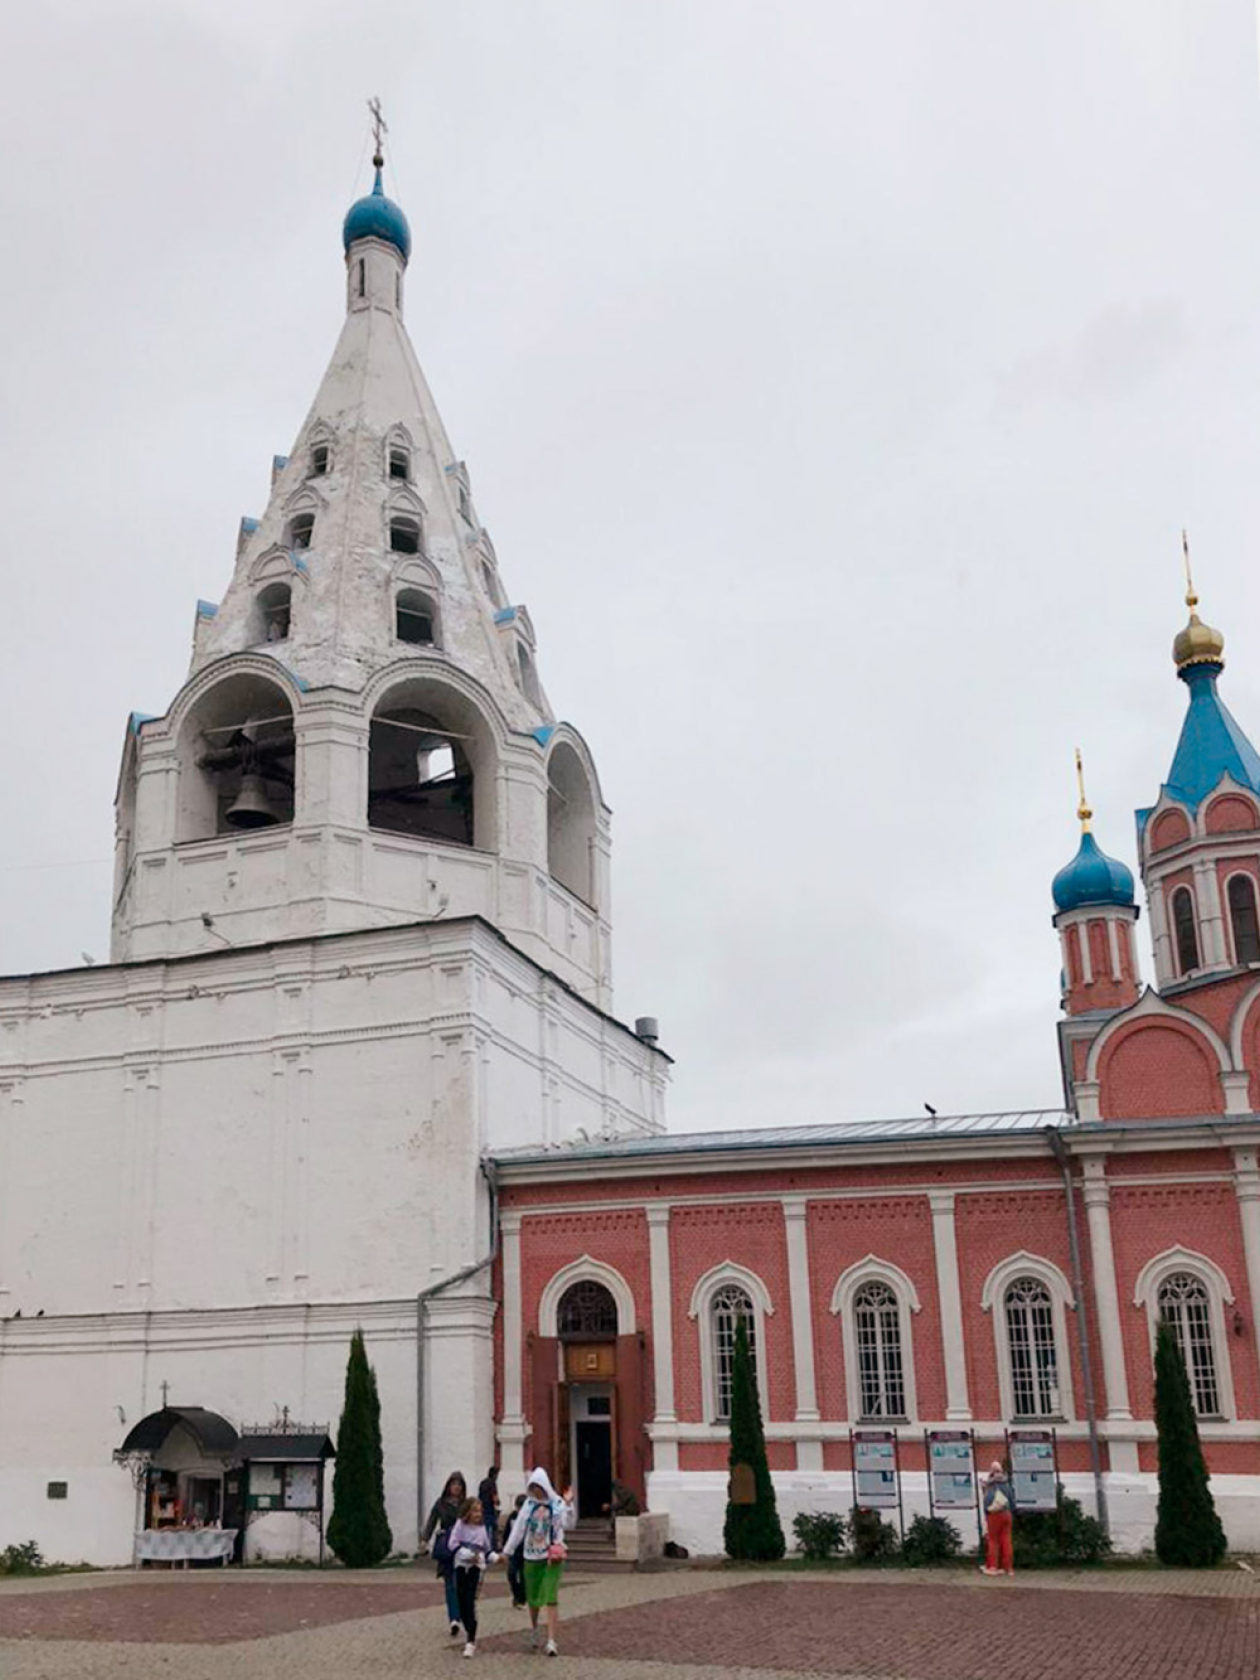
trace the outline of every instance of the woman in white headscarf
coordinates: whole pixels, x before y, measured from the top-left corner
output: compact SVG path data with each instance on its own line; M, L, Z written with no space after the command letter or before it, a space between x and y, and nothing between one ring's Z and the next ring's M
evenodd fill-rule
M557 1656L558 1594L567 1549L564 1534L577 1521L570 1487L562 1495L557 1495L545 1470L539 1467L531 1471L527 1484L526 1499L513 1524L503 1551L508 1556L523 1547L525 1586L531 1624L530 1645L537 1647L539 1611L545 1612L547 1634L546 1655Z

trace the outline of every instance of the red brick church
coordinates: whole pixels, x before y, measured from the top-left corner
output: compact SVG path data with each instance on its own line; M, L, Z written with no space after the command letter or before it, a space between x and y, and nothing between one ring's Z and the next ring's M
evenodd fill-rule
M749 1321L780 1511L847 1507L854 1498L852 1431L893 1436L904 1516L928 1508L928 1433L969 1432L979 1460L1004 1449L1010 1431L1052 1436L1060 1480L1091 1509L1101 1494L1118 1547L1149 1544L1156 1500L1151 1351L1156 1322L1171 1320L1185 1353L1218 1505L1234 1545L1260 1545L1260 777L1260 757L1219 696L1224 637L1199 619L1192 589L1189 620L1172 649L1189 705L1170 771L1151 808L1137 812L1138 859L1155 951L1154 983L1141 983L1134 875L1097 845L1082 791L1080 849L1053 881L1054 921L1062 946L1064 1110L645 1138L499 1154L500 1256L497 1269L496 1412L502 1464L509 1480L538 1458L575 1480L583 1510L597 1510L614 1478L668 1516L674 1538L698 1550L717 1550L725 1501L732 1344L737 1317Z

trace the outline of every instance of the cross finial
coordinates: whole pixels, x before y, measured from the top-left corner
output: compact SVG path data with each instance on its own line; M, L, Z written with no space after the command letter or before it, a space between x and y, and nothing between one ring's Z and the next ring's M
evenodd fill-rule
M1193 584L1187 532L1183 527L1182 538L1183 557L1187 584L1186 605L1192 610L1198 605L1198 598Z
M383 117L379 97L375 96L367 101L368 108L372 116L374 137L374 166L378 169L383 168L383 137L388 131L388 127Z
M169 1382L164 1380L161 1384L163 1410L167 1408L169 1393Z
M1082 826L1083 832L1089 832L1092 813L1087 801L1084 782L1082 755L1079 746L1075 751L1075 759L1079 796L1079 802L1077 814Z

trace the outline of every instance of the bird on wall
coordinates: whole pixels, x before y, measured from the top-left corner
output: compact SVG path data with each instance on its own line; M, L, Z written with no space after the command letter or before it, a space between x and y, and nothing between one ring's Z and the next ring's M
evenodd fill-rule
M930 1104L925 1102L923 1105L927 1114L932 1118L936 1118L938 1110Z

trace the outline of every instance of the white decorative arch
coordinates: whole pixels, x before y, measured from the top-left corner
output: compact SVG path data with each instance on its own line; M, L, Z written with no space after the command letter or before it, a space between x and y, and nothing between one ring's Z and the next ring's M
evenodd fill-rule
M1226 1043L1205 1020L1189 1011L1171 1006L1149 987L1134 1005L1111 1019L1094 1040L1089 1054L1085 1077L1087 1081L1096 1081L1102 1053L1119 1030L1137 1020L1153 1018L1167 1019L1192 1030L1202 1036L1217 1058L1219 1073L1231 1072L1234 1066Z
M326 510L329 504L327 496L309 480L304 482L293 491L282 504L286 522L296 514L306 512L316 515Z
M712 1267L698 1279L693 1289L688 1310L688 1317L697 1323L701 1379L703 1416L705 1423L719 1423L717 1371L712 1322L712 1304L717 1293L726 1285L733 1284L743 1289L752 1303L756 1376L763 1417L768 1421L768 1388L765 1322L775 1311L766 1284L757 1274L733 1261L727 1260Z
M1229 1050L1234 1067L1241 1070L1246 1067L1244 1035L1248 1017L1253 1005L1260 996L1260 980L1258 980L1243 993L1236 1004L1231 1018Z
M1033 1277L1044 1284L1050 1296L1060 1407L1054 1418L1064 1421L1074 1421L1074 1389L1066 1314L1077 1306L1068 1279L1056 1264L1042 1256L1021 1250L996 1264L989 1273L982 1288L980 1302L982 1310L992 1315L1002 1414L1005 1421L1030 1421L1016 1413L1007 1316L1004 1305L1007 1290L1019 1277Z
M871 1253L845 1270L837 1280L831 1296L830 1311L839 1317L843 1347L848 1418L853 1421L877 1421L863 1412L854 1303L859 1290L870 1281L883 1282L893 1293L897 1302L900 1352L906 1412L899 1418L889 1417L878 1420L914 1423L918 1416L912 1322L911 1315L922 1310L914 1282L900 1267Z
M424 502L409 480L391 480L391 486L387 498L387 517L397 514L407 514L415 517L422 525L427 515L427 509Z
M274 581L280 581L291 584L296 581L306 583L307 573L295 565L292 551L280 544L272 544L260 554L250 567L248 576L250 584L255 586Z
M624 1276L613 1267L588 1255L584 1255L554 1274L543 1289L539 1303L539 1336L553 1338L558 1335L558 1309L564 1293L576 1282L593 1281L606 1287L616 1303L619 1335L636 1333L635 1304L633 1294Z
M1202 1281L1208 1293L1213 1356L1222 1417L1231 1421L1236 1415L1229 1342L1224 1307L1233 1305L1235 1297L1227 1275L1219 1265L1207 1256L1176 1244L1154 1256L1143 1265L1135 1281L1133 1305L1146 1311L1152 1360L1159 1317L1159 1291L1166 1279L1179 1272L1190 1273Z

